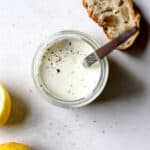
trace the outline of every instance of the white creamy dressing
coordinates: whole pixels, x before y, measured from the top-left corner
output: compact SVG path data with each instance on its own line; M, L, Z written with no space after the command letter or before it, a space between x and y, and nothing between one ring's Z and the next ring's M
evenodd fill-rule
M67 100L69 101L86 97L95 89L99 80L101 73L100 63L96 63L96 64L89 68L85 68L82 64L83 60L86 56L94 51L92 47L87 43L84 41L80 39L64 39L56 42L52 45L49 45L43 54L40 65L40 77L43 83L43 87L44 85L52 95L58 98Z

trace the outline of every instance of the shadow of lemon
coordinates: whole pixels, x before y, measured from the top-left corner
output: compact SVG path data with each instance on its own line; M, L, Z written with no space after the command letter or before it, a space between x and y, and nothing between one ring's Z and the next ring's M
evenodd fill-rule
M27 104L24 98L23 100L20 96L12 95L11 96L12 104L11 113L9 118L6 124L7 125L14 125L22 123L25 121L28 115L29 111Z

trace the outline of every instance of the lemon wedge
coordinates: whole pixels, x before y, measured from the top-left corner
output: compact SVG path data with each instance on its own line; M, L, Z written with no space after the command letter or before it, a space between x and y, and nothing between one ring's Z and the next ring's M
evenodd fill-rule
M9 95L7 91L1 83L0 86L0 126L5 124L8 119L9 115L10 115L11 107L11 100Z
M30 148L26 145L18 143L12 142L8 142L10 143L5 143L0 145L0 150L30 150Z

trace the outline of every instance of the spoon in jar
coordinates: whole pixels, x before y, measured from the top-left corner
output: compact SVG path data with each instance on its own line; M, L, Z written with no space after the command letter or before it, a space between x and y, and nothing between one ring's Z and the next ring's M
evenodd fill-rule
M119 36L106 44L100 48L98 49L97 50L86 57L84 59L83 64L85 67L89 67L98 61L98 58L102 59L110 53L115 49L121 44L128 40L128 39L136 33L138 29L137 27L134 27L132 28L127 31L123 33Z

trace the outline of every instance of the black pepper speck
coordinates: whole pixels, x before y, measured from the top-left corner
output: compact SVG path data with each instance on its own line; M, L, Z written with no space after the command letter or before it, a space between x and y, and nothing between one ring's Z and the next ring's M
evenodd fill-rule
M49 66L46 66L46 69L49 69Z
M70 41L69 43L70 47L72 44Z
M60 73L60 69L56 69L57 73Z

